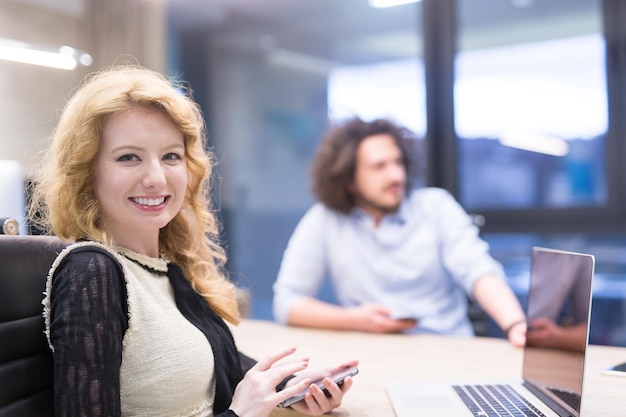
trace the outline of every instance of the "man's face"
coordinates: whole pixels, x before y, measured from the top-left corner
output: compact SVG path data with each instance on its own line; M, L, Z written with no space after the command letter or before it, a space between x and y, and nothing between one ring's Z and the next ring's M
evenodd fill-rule
M358 147L354 182L349 186L349 190L354 196L356 205L376 217L382 217L385 213L395 212L403 200L406 192L407 181L406 168L403 162L401 151L393 138L387 134L379 134L365 138Z

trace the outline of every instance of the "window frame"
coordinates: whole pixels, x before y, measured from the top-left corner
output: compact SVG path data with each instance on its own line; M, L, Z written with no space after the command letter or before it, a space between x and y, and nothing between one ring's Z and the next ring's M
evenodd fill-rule
M485 220L482 231L488 233L513 232L536 233L582 233L622 232L626 230L626 164L622 163L626 150L626 134L626 78L626 27L622 24L626 19L626 3L622 0L601 0L603 33L606 45L606 67L608 114L608 127L605 139L605 157L608 200L604 206L591 208L557 208L478 210L472 213L481 215ZM426 137L426 185L445 188L459 199L458 178L457 136L454 128L454 61L457 50L458 23L457 18L458 0L423 0L423 27L427 122Z

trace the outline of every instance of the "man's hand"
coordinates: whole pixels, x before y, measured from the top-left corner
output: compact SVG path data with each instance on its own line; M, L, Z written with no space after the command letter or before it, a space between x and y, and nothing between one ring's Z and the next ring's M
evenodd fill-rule
M383 306L371 303L365 303L355 307L349 308L349 313L352 317L356 330L373 333L399 333L417 326L419 322L415 319L396 319L391 317L391 310Z
M526 321L521 321L516 323L509 329L507 334L507 338L511 344L518 347L522 347L525 345L527 337L527 326Z

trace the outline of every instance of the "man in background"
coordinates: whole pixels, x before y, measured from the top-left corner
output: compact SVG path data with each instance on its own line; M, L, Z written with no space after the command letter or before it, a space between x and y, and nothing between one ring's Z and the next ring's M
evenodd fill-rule
M473 336L473 330L467 314L467 296L475 299L503 330L509 341L518 346L524 345L526 327L524 314L517 299L506 283L501 265L489 255L488 248L467 214L447 191L436 188L411 189L410 181L414 166L410 149L416 142L410 131L384 119L366 122L356 118L332 128L324 138L312 164L313 190L319 201L302 218L288 242L274 288L274 313L277 321L291 325L382 333L412 333L425 332L450 335ZM320 286L326 276L330 278L340 305L329 304L316 298Z

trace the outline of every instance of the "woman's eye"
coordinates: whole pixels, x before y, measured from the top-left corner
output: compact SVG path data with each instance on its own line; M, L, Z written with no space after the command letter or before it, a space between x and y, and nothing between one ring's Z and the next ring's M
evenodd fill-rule
M119 157L118 157L117 161L121 162L130 161L138 161L139 159L137 155L131 154L126 154Z
M182 158L182 156L177 153L168 153L164 155L163 160L168 160L172 161L177 160L181 160Z

